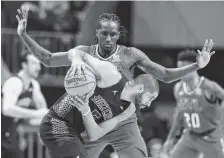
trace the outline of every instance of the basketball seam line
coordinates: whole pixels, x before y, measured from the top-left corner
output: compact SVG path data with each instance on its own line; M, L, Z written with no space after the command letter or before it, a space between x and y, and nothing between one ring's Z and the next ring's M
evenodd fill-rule
M91 83L97 83L95 82L91 81L93 82L89 82L85 84L79 85L81 86L68 87L64 87L68 89L75 88L87 85Z

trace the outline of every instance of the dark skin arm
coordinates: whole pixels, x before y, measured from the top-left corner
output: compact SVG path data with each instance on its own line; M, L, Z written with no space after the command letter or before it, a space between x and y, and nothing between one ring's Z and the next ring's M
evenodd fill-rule
M202 68L207 65L209 61L212 54L214 54L214 52L210 53L213 43L211 39L209 43L206 39L206 41L202 50L203 51L199 51L198 49L198 54L199 54L197 58L197 62L180 68L166 68L150 60L147 55L140 50L136 48L133 47L129 48L130 52L130 56L132 56L136 59L136 63L135 64L142 70L147 73L149 73L156 77L159 80L166 83L170 83L176 81L180 79L184 76L191 72L199 70L201 68Z

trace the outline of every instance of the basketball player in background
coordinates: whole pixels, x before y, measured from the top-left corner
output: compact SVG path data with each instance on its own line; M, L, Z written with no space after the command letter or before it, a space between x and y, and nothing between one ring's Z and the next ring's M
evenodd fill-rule
M143 52L136 48L132 47L126 47L121 45L117 45L117 42L122 35L123 31L121 26L120 19L115 14L111 14L105 13L101 15L97 21L96 35L98 44L90 46L79 46L68 51L69 52L64 52L52 53L40 46L32 39L27 35L26 30L28 11L26 10L18 10L18 14L16 17L19 23L18 25L17 32L26 46L44 65L49 67L70 66L70 65L80 73L82 68L84 64L77 65L76 60L73 56L75 56L77 49L87 53L101 60L110 62L116 65L121 74L125 76L126 81L132 80L135 67L138 67L147 73L149 73L161 81L169 83L173 81L177 80L189 73L195 71L204 67L209 63L211 55L215 52L210 53L213 46L213 40L208 41L207 39L202 50L203 51L198 51L197 62L194 63L181 68L172 69L166 68L160 65L155 63L148 58ZM136 115L132 115L123 126L128 126L131 130L136 128L137 123L137 119ZM141 155L136 157L141 157L145 150L145 144L138 144L138 147L136 147L136 143L134 139L129 144L137 150ZM139 138L139 130L133 130L133 138ZM127 155L136 150L132 150L129 148L131 150L124 150L120 149ZM127 145L125 149L129 149ZM63 98L67 98L65 95ZM124 132L128 132L125 129ZM61 102L62 104L66 102Z
M2 157L7 158L15 158L13 157L19 158L20 154L18 147L18 144L16 136L17 135L16 130L18 124L16 123L19 121L24 123L25 122L29 123L29 121L35 121L33 120L40 121L47 112L47 107L45 99L41 91L39 83L35 80L38 76L40 69L40 63L38 59L33 55L27 51L22 53L21 60L21 64L22 68L17 75L9 77L2 85L2 136L1 134L2 140L1 146L2 148Z
M208 79L202 76L199 76L197 72L192 72L184 77L181 81L176 84L174 88L174 95L177 101L177 105L171 129L164 145L164 152L168 154L173 147L175 139L175 133L184 125L184 131L182 134L182 136L174 148L173 152L171 155L172 158L198 158L200 153L203 153L204 158L224 158L224 144L223 140L221 123L221 119L224 97L224 89L215 82ZM187 50L179 53L177 63L178 67L182 67L195 62L196 52Z

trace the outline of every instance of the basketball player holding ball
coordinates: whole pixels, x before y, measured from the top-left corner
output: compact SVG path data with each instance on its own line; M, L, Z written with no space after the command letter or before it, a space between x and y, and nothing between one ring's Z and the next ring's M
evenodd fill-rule
M97 22L96 35L98 44L90 46L79 46L67 52L52 53L40 46L32 39L27 35L26 30L28 11L26 10L18 10L17 20L19 21L17 31L22 40L27 47L44 65L50 67L69 66L73 67L73 71L77 70L80 75L83 64L82 62L76 63L77 60L72 56L76 54L76 49L83 51L90 55L103 61L107 61L113 63L121 73L122 79L127 81L133 79L133 73L136 66L143 70L143 71L152 75L156 78L164 82L169 83L177 80L189 73L205 67L209 63L211 55L215 53L210 53L213 46L213 41L206 40L202 51L198 51L197 59L195 63L179 68L171 69L173 68L166 68L150 60L143 52L136 48L132 47L126 47L122 45L117 45L117 42L122 34L123 31L120 23L120 19L114 14L105 13L100 16ZM114 131L117 137L109 137L105 136L96 141L84 143L88 157L94 158L99 156L99 148L101 151L101 143L108 141L116 146L116 149L122 158L128 157L139 158L143 158L147 157L144 141L138 141L143 140L137 127L137 118L135 114L130 117L118 125L119 129ZM74 150L74 146L70 145L65 147L63 142L62 145L65 148L61 148L66 154L72 156ZM66 93L58 102L57 104L69 104L69 95ZM151 100L151 96L149 92L141 97L148 98L146 99L136 99L143 101ZM69 133L63 125L63 132ZM62 141L67 142L63 137L58 142ZM72 120L76 120L76 115L70 119ZM112 107L115 104L111 104L108 109ZM68 108L60 110L66 111ZM93 115L99 116L98 113ZM70 58L67 57L69 53ZM103 89L99 91L106 91ZM129 135L126 138L125 135ZM115 138L121 138L118 140Z

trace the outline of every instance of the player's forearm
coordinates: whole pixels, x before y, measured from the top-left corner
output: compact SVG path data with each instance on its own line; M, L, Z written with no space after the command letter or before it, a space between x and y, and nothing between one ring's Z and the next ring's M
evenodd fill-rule
M125 111L118 115L110 119L98 124L98 125L99 126L101 130L97 135L96 134L94 139L96 140L105 135L112 130L121 122L127 119L133 115L135 111L135 106L132 102L127 109Z
M166 68L165 75L163 78L163 81L169 83L176 81L180 79L184 76L190 73L198 70L199 68L197 64L198 63L194 63L180 68Z
M87 134L90 141L93 141L99 139L102 134L100 133L102 133L102 129L101 128L95 121L93 117L91 112L90 112L86 115L82 115L83 121L86 131Z
M134 113L135 109L133 102L124 112L110 119L98 124L95 121L92 115L92 113L88 113L87 115L83 115L83 119L84 125L86 129L86 131L90 141L92 141L96 140L100 138L109 132L113 129L121 122L129 118Z
M178 117L178 113L175 113L174 116L172 124L168 135L167 138L168 141L173 141L175 139L176 133L177 131L181 129L181 122L177 120L180 119Z
M21 38L23 42L31 53L35 56L41 61L43 65L48 66L46 67L50 66L51 59L52 55L53 54L39 45L31 38L26 34L28 33L23 33L25 34L21 34L20 37Z
M10 117L17 118L38 118L38 116L36 116L36 110L33 110L20 107L16 105L14 106L9 106L2 109L3 110L3 114Z

